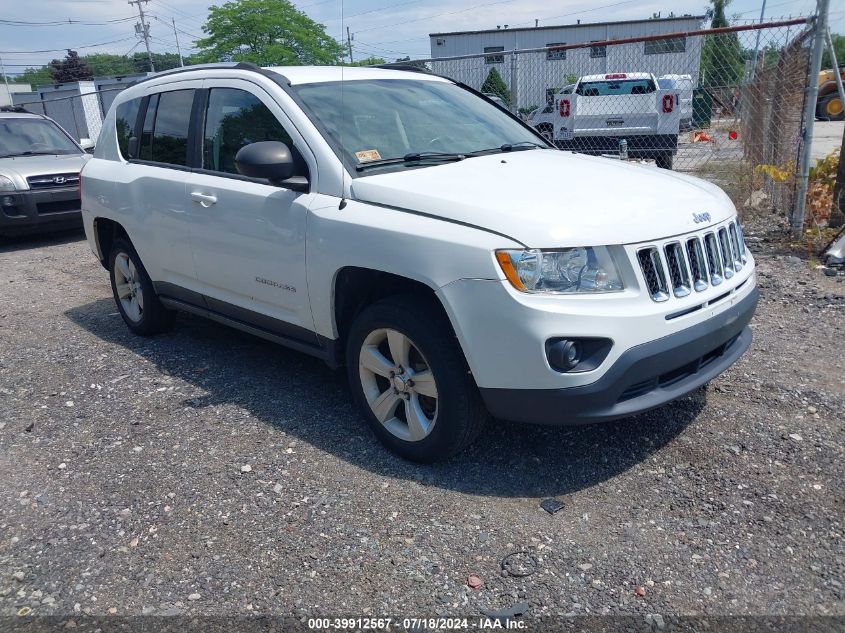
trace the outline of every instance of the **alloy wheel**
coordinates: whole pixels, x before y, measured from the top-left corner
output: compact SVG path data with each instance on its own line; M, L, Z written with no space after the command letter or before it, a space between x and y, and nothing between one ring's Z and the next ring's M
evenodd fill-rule
M437 420L438 404L438 393L435 379L430 366L419 349L409 337L395 329L381 328L371 332L363 342L359 355L359 374L365 397L375 417L391 434L404 441L415 442L423 440L431 433Z
M120 251L115 257L113 274L114 274L116 292L124 312L131 321L138 322L142 319L144 307L144 300L140 277L136 268L128 254Z

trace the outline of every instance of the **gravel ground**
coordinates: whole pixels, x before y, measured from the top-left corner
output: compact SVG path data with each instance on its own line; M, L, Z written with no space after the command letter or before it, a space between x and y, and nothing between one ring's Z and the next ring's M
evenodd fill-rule
M0 615L137 614L470 615L527 601L531 616L573 614L845 614L843 518L845 284L793 257L773 254L764 242L756 242L762 298L753 326L756 340L747 356L705 390L654 412L617 423L571 429L492 424L472 449L448 463L423 468L393 457L379 446L351 407L345 380L318 361L198 318L180 316L172 333L147 340L130 335L114 308L106 275L78 233L0 245ZM538 506L547 496L561 500L565 507L552 516ZM502 559L516 551L509 569L527 576L502 573ZM467 587L468 575L477 574L481 588Z

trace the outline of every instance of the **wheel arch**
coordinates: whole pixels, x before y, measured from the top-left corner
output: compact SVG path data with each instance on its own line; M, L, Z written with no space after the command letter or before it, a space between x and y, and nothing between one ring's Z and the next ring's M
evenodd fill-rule
M392 296L409 295L421 298L432 307L449 327L451 335L456 335L446 310L436 292L436 288L420 280L376 269L353 266L347 266L336 271L332 286L332 319L337 338L335 342L338 350L345 349L346 341L351 325L358 314L367 307L381 300ZM343 353L337 353L336 358L341 358Z
M125 229L119 222L103 217L94 218L93 224L97 250L97 255L103 268L108 268L108 260L111 249L116 239L120 238L124 238L132 243Z

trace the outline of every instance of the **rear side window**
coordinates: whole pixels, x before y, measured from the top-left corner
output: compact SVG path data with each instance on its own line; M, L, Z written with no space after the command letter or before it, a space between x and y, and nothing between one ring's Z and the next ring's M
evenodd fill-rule
M188 136L194 93L192 89L160 93L155 115L152 140L151 161L183 166L187 165Z
M141 98L127 101L117 106L116 113L116 132L118 145L121 155L125 158L135 158L129 154L129 140L137 135L135 129Z
M210 90L204 128L203 153L203 167L209 170L234 174L238 173L235 163L235 156L242 147L251 143L270 140L283 142L290 148L297 164L298 153L294 151L293 143L290 136L272 112L254 95L243 90L230 88L215 88Z
M158 93L149 97L149 99L144 119L141 140L141 146L139 154L139 158L143 160L152 160L152 148L153 130L159 97Z

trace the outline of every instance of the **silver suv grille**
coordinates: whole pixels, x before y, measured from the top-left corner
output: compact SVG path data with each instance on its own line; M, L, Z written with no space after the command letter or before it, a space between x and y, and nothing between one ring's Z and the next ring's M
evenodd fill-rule
M27 178L28 185L32 190L55 188L69 188L76 187L79 182L79 172L52 174L32 176Z
M650 297L657 302L668 301L673 295L678 298L690 295L693 291L701 292L712 286L716 286L733 277L748 262L741 225L732 221L727 225L713 231L708 231L677 241L667 242L662 249L655 246L644 247L637 251L637 258Z

